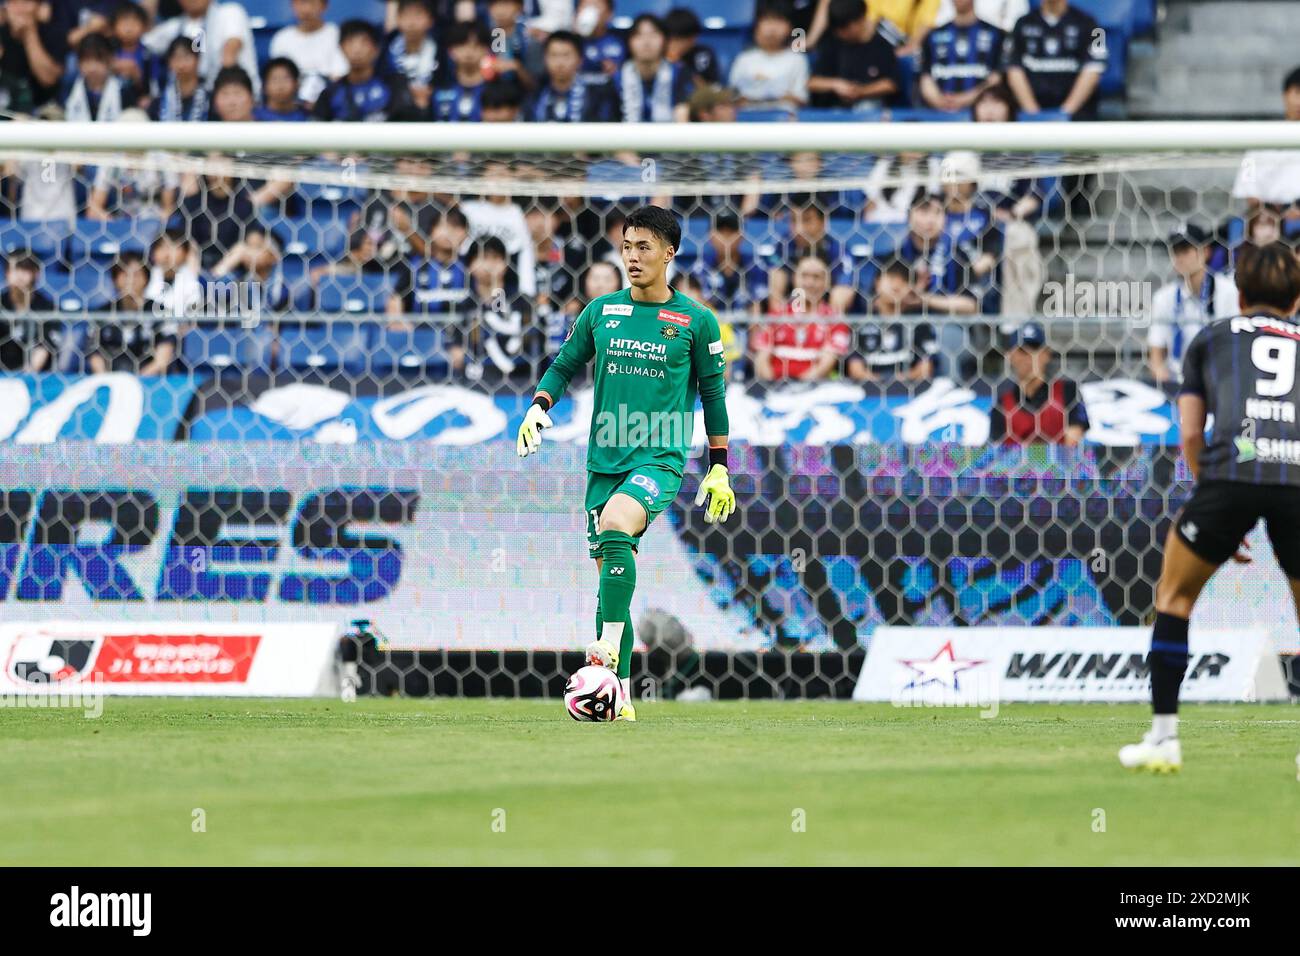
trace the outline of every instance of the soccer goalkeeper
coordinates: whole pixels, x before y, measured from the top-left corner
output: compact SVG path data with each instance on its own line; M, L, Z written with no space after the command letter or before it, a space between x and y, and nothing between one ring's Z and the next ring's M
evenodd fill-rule
M549 370L544 374L518 432L517 451L522 458L539 450L543 428L552 426L548 413L580 368L595 358L593 412L587 458L588 478L585 503L589 549L599 572L595 641L587 647L587 663L613 668L621 681L626 702L617 719L635 720L629 677L634 636L629 609L636 584L636 549L642 533L676 496L693 433L697 389L702 401L710 464L695 503L706 507L706 522L725 521L736 508L727 470L728 419L725 403L725 362L717 319L707 307L668 286L667 269L681 241L681 228L675 214L653 205L633 211L624 222L621 254L631 287L593 299L579 314Z

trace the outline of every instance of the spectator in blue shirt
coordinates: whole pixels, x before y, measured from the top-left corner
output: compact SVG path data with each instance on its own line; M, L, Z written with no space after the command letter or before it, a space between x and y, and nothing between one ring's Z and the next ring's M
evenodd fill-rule
M628 60L623 63L617 76L624 122L687 122L689 118L689 100L693 87L689 72L683 65L669 62L665 56L667 36L662 20L651 14L642 14L634 20L628 35Z
M558 31L548 36L544 46L545 75L541 86L527 107L525 117L530 122L610 122L619 120L621 110L613 86L605 79L593 80L579 71L582 65L582 40L570 31Z
M968 151L953 151L946 155L941 165L941 178L945 201L945 229L967 272L961 281L962 286L976 295L982 313L997 313L1000 303L997 285L995 281L1002 252L1002 234L996 212L978 191L981 168L978 154Z
M1107 52L1095 19L1063 0L1043 0L1041 6L1019 19L1006 42L1005 57L1008 83L1015 95L1023 112L1036 113L1044 109L1060 111L1081 119L1095 119L1099 84L1107 64Z
M405 285L390 298L387 309L389 315L396 316L404 312L438 315L450 315L458 310L469 294L467 272L461 255L469 236L469 221L459 207L453 207L443 214L434 228L427 244L428 257L411 261L409 277Z
M126 0L113 9L110 24L110 31L115 48L113 72L137 91L136 106L146 109L158 92L164 71L160 60L140 41L148 27L148 15L144 8L131 0Z
M977 18L973 0L954 0L955 16L953 20L930 31L922 46L919 88L922 98L929 107L948 112L955 112L969 108L982 91L1001 82L1001 61L1004 38L1000 29Z
M787 213L789 237L760 245L759 257L768 274L768 297L773 308L783 305L792 283L793 271L800 260L811 257L828 264L831 271L831 302L842 312L844 300L853 298L850 290L847 295L843 287L849 282L845 270L845 255L842 243L828 233L826 213L813 194L793 194L788 197Z
M539 64L534 42L528 34L523 0L488 0L488 23L493 39L493 67L498 77L506 76L514 80L523 91L532 91L536 86L536 74Z
M482 96L488 81L492 79L485 68L488 62L492 39L487 27L478 22L461 21L453 24L448 28L445 39L447 51L453 67L447 83L435 92L433 99L433 118L440 121L480 121L482 117ZM513 82L503 77L499 82Z
M752 249L744 241L739 218L732 213L724 213L715 217L710 234L691 273L710 303L723 311L748 311L758 315L760 303L767 297L768 283L766 270L756 260Z
M174 122L207 121L210 107L208 92L202 85L199 75L200 58L190 38L180 35L167 48L165 59L167 70L158 95L150 106L150 118L155 121Z
M582 72L585 78L594 82L603 79L612 80L627 56L627 52L623 39L612 31L610 25L614 11L614 0L579 0L574 15L574 31L584 39Z
M404 85L393 83L378 75L379 41L377 29L367 21L352 19L340 26L340 44L349 68L345 76L328 84L314 104L313 117L325 121L383 121L391 119L408 119L425 118L412 102Z
M413 103L418 109L427 110L431 104L434 90L440 81L442 66L434 33L436 23L433 10L427 0L400 0L397 6L397 27L385 39L380 72L392 82L405 85Z
M668 38L666 56L669 61L683 64L687 69L694 84L717 84L722 81L721 70L717 55L712 48L699 42L703 29L701 22L694 11L685 7L674 7L664 16L664 23Z
M911 269L919 304L925 311L955 314L976 314L979 310L978 297L965 286L970 270L954 240L954 234L947 230L944 198L941 194L927 193L916 197L909 214L908 232L895 251L893 257Z
M226 67L219 72L213 86L213 100L212 111L214 119L226 122L250 122L255 120L254 113L255 100L252 81L240 67Z
M261 121L276 121L303 122L309 120L310 116L299 99L300 70L294 62L286 57L270 59L264 67L262 87L264 103L254 108L254 119Z
M908 233L893 253L893 258L908 267L913 280L912 293L904 304L907 311L916 310L927 314L972 315L980 312L980 295L987 290L987 283L977 291L970 286L981 281L967 256L972 249L959 244L960 229L948 229L944 196L930 193L916 198L909 214ZM969 327L960 324L940 322L938 332L944 374L966 380L976 373L976 358L969 341Z
M138 93L132 85L112 72L113 49L109 40L100 33L88 33L82 39L77 48L77 69L64 101L64 116L69 121L112 121L120 117L124 109L132 107L138 98Z

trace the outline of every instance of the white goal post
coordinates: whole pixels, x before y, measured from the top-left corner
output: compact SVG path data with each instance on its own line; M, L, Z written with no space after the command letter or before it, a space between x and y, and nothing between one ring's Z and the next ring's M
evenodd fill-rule
M797 150L853 152L943 151L961 149L989 152L1056 151L1116 152L1212 152L1266 149L1300 149L1300 123L1278 121L1068 122L1021 122L1012 124L877 122L766 122L659 124L405 123L115 123L30 121L6 123L0 147L7 149L56 150L118 150L237 151L297 153L357 150L368 153L527 152L553 153L638 151L691 152L787 152Z

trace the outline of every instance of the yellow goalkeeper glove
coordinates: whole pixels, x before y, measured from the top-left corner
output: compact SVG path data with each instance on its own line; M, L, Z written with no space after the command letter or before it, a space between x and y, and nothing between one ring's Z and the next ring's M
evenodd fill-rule
M706 505L705 517L706 523L725 522L735 509L735 495L729 483L728 470L724 465L714 464L700 483L695 502L696 506Z
M525 457L538 451L541 444L541 430L552 426L552 421L539 403L533 403L528 409L524 419L519 428L517 436L517 452L520 457Z

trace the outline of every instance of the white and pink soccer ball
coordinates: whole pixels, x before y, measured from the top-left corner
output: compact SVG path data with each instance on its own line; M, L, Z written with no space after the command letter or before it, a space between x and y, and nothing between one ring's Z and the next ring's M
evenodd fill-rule
M575 720L583 722L603 722L615 720L623 705L621 684L615 673L606 667L589 665L581 668L569 678L564 697L565 711Z

